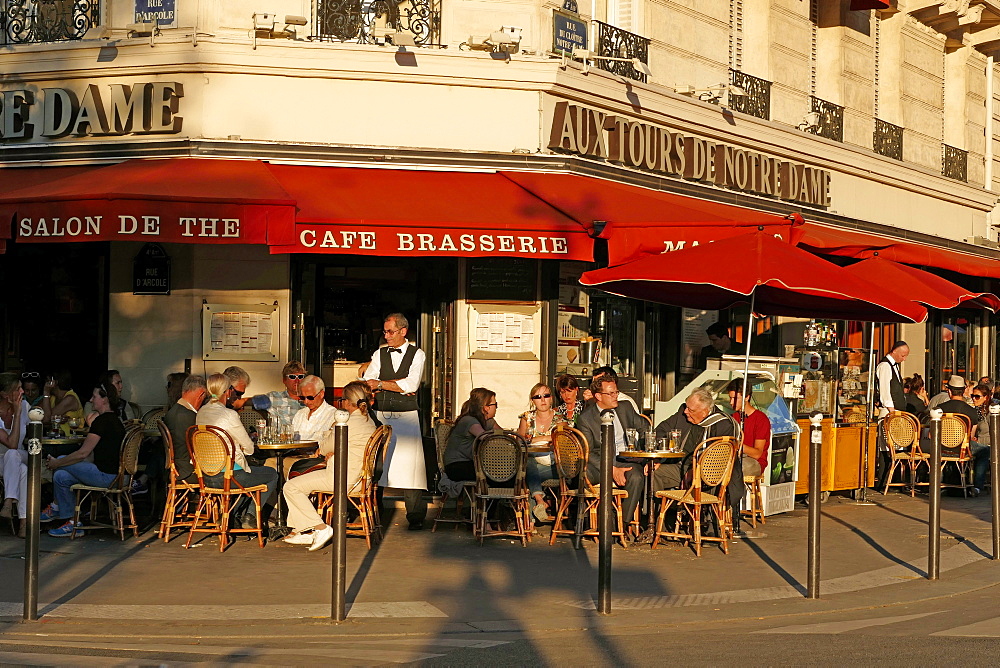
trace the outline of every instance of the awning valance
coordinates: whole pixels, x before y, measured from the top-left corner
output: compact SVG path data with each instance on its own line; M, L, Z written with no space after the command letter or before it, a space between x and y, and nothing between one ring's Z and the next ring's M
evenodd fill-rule
M225 243L288 243L295 217L295 202L284 192L262 162L248 161L175 158L171 159L131 160L108 166L86 168L70 176L17 189L0 196L0 219L13 222L18 243L59 243L73 241L133 240L139 241ZM11 178L19 180L18 170L10 169Z

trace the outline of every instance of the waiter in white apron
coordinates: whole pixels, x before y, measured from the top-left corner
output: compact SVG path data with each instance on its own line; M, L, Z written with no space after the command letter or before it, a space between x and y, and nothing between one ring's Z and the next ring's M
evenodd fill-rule
M416 393L421 382L425 359L425 353L407 340L408 322L402 313L392 313L385 317L383 334L387 344L374 353L364 376L370 388L375 392L377 415L382 423L392 428L392 437L385 451L383 473L378 485L403 491L409 530L422 530L427 508L423 495L427 488L426 471Z

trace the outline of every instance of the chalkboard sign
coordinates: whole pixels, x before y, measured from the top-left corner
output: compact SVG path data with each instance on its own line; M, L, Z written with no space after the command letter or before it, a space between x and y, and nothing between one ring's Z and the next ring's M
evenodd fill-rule
M536 298L537 278L536 262L532 260L515 258L489 259L469 259L467 267L467 288L466 297L467 301L510 302L534 302Z

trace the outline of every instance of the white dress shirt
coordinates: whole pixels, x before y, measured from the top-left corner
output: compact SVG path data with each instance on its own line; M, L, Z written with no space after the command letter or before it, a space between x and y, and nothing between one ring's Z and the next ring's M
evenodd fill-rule
M324 401L311 415L309 407L304 407L295 414L292 420L292 429L299 434L299 439L305 441L310 440L321 441L324 434L332 427L336 413L336 409Z
M413 358L407 377L389 379L396 382L403 394L411 394L416 392L421 382L425 361L425 354L421 349L417 349ZM374 352L369 366L364 375L365 380L373 379L378 380L381 372L381 348ZM406 354L409 346L414 345L407 341L401 347L399 353L389 353L394 372L399 369L402 359Z
M240 466L245 471L250 472L250 468L245 459L245 454L252 454L254 450L254 443L243 425L237 412L218 401L210 401L200 408L196 417L196 424L200 426L214 426L222 429L230 435L237 446L235 450L234 463Z
M894 360L887 356L876 367L875 373L878 384L878 397L882 405L882 409L880 412L880 418L892 410L904 410L905 406L897 407L893 405L893 401L891 396L890 383L894 376L898 376L900 381L902 381L898 365Z

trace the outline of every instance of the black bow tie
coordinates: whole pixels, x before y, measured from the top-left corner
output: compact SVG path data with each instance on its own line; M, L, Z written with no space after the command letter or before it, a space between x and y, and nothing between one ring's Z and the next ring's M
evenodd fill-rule
M391 353L402 353L402 348L390 347L388 347L388 351Z

